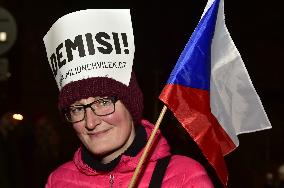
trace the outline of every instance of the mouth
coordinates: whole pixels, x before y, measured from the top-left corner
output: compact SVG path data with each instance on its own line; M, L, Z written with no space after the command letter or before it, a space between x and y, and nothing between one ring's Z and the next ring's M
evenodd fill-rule
M100 137L104 136L109 133L109 131L112 129L110 128L108 129L102 130L94 132L89 134L89 136L94 137Z

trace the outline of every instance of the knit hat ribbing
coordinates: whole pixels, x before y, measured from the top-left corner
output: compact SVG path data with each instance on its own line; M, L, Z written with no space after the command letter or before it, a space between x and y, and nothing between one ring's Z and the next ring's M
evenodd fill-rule
M59 97L59 107L61 110L71 105L76 101L87 98L91 97L102 96L100 97L109 96L114 96L119 98L129 111L132 117L134 122L137 123L141 120L143 108L143 95L140 89L138 84L134 73L132 71L129 86L127 86L111 78L103 77L94 77L80 80L72 82L64 86L60 92Z

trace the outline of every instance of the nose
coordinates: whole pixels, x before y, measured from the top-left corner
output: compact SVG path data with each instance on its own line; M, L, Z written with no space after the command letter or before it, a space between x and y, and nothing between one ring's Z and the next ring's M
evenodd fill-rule
M86 129L88 130L92 130L98 125L102 122L101 121L100 117L95 114L90 108L87 108L86 110L85 125Z

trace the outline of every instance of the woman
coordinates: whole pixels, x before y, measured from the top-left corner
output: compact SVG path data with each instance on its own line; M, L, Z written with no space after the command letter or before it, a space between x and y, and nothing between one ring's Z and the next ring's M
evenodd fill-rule
M57 82L60 87L59 102L59 106L67 121L71 123L74 129L82 143L82 145L75 153L73 160L64 164L51 173L46 184L46 188L69 187L73 188L80 187L127 187L131 179L137 165L142 154L148 138L153 128L151 123L141 118L143 107L143 98L142 93L137 83L134 72L130 69L129 76L129 82L125 82L118 79L112 73L117 74L122 69L114 67L111 73L103 74L107 76L95 76L91 73L95 71L105 71L105 69L91 70L86 69L85 73L90 75L71 79L62 85L61 82L64 77L57 76L60 72L55 72ZM143 167L139 177L136 183L136 187L199 187L205 188L213 187L212 183L205 170L199 163L188 157L177 155L171 155L169 146L163 136L158 132L148 158ZM116 15L117 10L107 10L107 12L115 12L115 14L107 15L107 22L111 22L111 18L115 17L115 23L120 15ZM56 54L61 60L65 58L58 49L60 45L56 45ZM81 35L77 35L72 43L80 47L79 43L76 37ZM129 46L126 56L135 52ZM59 66L51 69L58 71L64 70ZM81 58L74 58L77 66ZM48 36L45 41L46 47L49 48L47 40ZM65 68L73 63L65 63ZM169 161L163 164L157 161ZM165 168L163 175L161 172L163 167ZM81 16L76 13L76 19ZM128 42L130 34L125 32L128 37ZM128 9L125 13L130 15ZM156 166L157 172L153 172ZM53 56L48 54L48 58ZM59 23L64 22L60 19ZM53 61L50 66L54 65Z

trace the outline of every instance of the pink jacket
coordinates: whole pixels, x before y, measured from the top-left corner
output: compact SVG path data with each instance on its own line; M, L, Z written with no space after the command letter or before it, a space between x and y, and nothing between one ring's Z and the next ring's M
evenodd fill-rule
M103 187L122 188L126 188L131 180L134 171L142 154L141 150L136 157L122 156L118 165L110 172L100 172L92 169L81 161L81 148L76 151L73 161L64 164L51 173L45 188L99 188ZM188 157L177 155L173 155L167 169L163 180L162 187L167 188L185 187L200 188L209 188L213 187L212 183L205 170L199 163ZM160 132L157 132L155 146L146 165L145 171L140 175L140 179L138 183L138 188L147 188L149 184L154 168L158 159L162 158L170 154L167 142ZM146 129L148 136L149 136L154 125L143 119L142 124Z

